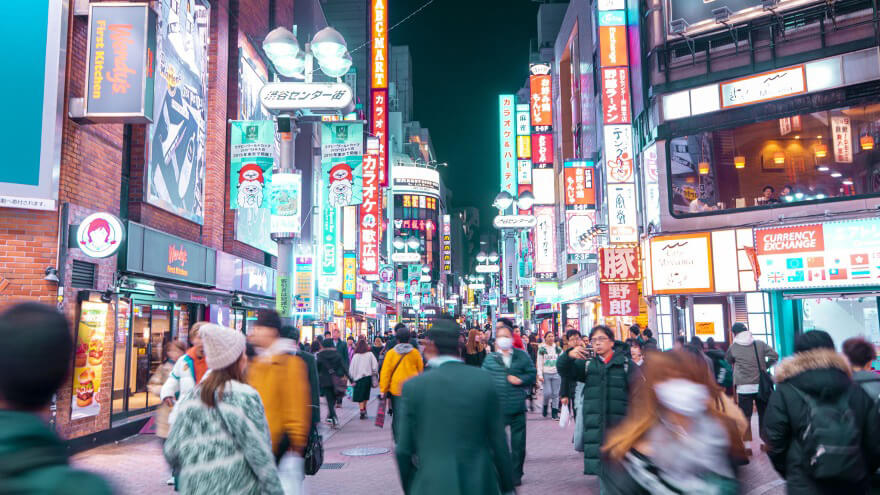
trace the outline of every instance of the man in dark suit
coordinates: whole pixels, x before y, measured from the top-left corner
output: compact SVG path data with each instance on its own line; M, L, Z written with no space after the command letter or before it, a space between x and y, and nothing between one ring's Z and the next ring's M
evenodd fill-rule
M404 383L401 404L400 435L395 449L403 489L406 494L449 494L474 495L512 493L514 489L512 465L505 437L501 405L489 374L464 364L457 357L459 327L449 319L438 319L427 334L426 352L434 357L428 362L429 371Z
M334 327L330 335L325 334L325 339L331 337L335 347L342 361L344 368L347 370L349 366L349 361L348 348L345 339L341 339L339 328ZM344 387L340 387L343 388L343 394L337 393L336 399L336 407L340 408L342 404L342 399L344 396ZM339 380L344 380L344 378L340 376Z

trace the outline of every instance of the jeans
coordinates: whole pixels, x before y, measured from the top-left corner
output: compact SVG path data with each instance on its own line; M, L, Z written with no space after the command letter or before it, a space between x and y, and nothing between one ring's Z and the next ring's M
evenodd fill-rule
M750 428L753 409L753 403L757 408L759 427L759 436L763 441L763 424L767 403L760 400L757 393L755 394L738 394L738 403L747 420Z
M551 409L559 409L559 399L561 383L561 379L560 375L556 373L551 374L543 373L543 406L546 407L549 402Z
M402 411L400 410L401 402L401 397L388 393L391 400L392 418L392 435L394 444L396 445L398 437L399 423L401 420L400 416Z
M328 408L328 414L327 419L336 419L335 406L336 400L335 389L332 385L328 387L321 387L321 393L326 400Z
M521 482L524 473L523 469L526 449L526 415L524 411L516 414L508 414L504 415L504 423L506 428L509 427L509 439L514 475L514 482Z

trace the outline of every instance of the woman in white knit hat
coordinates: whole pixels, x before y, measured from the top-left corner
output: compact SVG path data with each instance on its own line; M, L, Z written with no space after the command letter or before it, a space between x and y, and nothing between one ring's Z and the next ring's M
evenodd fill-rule
M240 332L213 324L201 328L204 350L209 370L197 386L179 400L172 413L172 428L164 448L165 457L178 475L178 490L184 494L283 494L270 444L268 426L262 402L257 391L245 383L244 372L247 363L245 336Z

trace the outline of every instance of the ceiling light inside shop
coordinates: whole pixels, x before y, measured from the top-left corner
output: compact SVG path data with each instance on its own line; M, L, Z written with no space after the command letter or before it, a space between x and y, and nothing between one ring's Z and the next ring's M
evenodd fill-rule
M853 185L853 181L850 179L846 179L842 181L843 186L844 185Z
M710 168L709 162L703 161L698 163L698 170L700 175L705 175L709 174Z
M735 168L740 169L746 168L745 167L745 162L746 164L745 157L743 156L735 156L734 158L734 162Z
M873 137L869 135L865 135L860 138L860 143L862 150L872 150L874 146L874 141Z
M814 148L814 152L816 157L819 158L823 158L827 156L827 146L824 144L817 144Z
M785 154L782 152L777 152L773 154L774 163L777 164L784 164L785 162Z
M838 172L832 172L830 175L831 177L836 178L842 177L842 174Z
M817 171L824 172L826 172L830 170L828 166L823 165L817 167Z

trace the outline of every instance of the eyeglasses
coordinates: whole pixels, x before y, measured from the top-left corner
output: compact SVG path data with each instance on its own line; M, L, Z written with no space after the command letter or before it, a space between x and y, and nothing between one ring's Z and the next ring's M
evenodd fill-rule
M594 343L599 343L608 342L611 340L605 337L599 337L597 338L590 339L590 342L596 344Z

